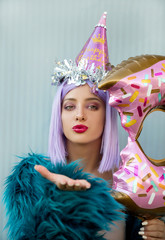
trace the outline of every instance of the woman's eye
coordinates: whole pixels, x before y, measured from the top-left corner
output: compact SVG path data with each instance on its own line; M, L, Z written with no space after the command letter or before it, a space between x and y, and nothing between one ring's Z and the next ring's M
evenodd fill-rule
M74 109L74 106L72 105L68 105L64 106L64 109L68 111L70 111Z
M98 106L96 105L92 105L94 104L90 105L89 104L88 109L93 110L98 110Z

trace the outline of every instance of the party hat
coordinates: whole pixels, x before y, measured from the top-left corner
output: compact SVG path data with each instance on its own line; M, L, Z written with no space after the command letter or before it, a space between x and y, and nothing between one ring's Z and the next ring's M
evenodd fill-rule
M79 63L81 59L87 59L88 61L88 66L89 68L94 65L94 69L103 67L104 70L111 70L111 66L109 62L108 51L107 39L106 34L106 17L107 13L105 12L104 12L100 19L99 23L96 26L93 32L80 52L76 59L77 66L78 64Z
M55 63L54 73L52 76L52 85L60 85L63 81L67 80L67 84L74 84L77 86L85 84L87 79L97 86L100 81L104 78L107 73L107 71L111 70L111 64L109 63L108 50L107 40L106 33L106 17L107 13L104 12L99 22L96 26L93 32L83 48L77 57L75 61L69 60L69 61L65 59L64 61Z

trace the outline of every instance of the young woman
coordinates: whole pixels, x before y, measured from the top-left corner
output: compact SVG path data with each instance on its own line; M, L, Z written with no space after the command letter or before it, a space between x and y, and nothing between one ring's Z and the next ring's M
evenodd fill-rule
M52 163L56 165L60 161L65 161L68 163L81 159L80 163L83 168L83 171L90 173L97 177L100 177L108 181L111 186L112 180L113 169L119 165L119 153L117 127L117 115L116 110L110 107L108 103L109 97L109 93L96 89L94 85L87 79L86 83L77 87L75 84L68 84L66 80L58 89L53 104L50 128L49 145L49 155ZM60 189L67 190L84 190L90 188L90 184L85 180L74 180L61 175L50 173L47 169L42 166L35 166L35 169L51 181L56 183ZM117 227L106 236L107 239L124 239L125 227L124 221L119 223Z
M13 239L39 239L65 239L69 240L92 239L102 239L101 235L104 234L104 239L115 239L122 240L125 238L125 225L124 220L116 222L115 221L122 218L119 215L120 206L115 203L106 204L106 200L110 199L109 190L107 186L107 194L104 189L102 192L102 182L100 178L96 179L98 187L90 187L92 180L94 183L96 176L111 182L114 167L118 166L119 160L116 113L107 103L109 98L108 92L96 89L94 84L87 80L82 85L68 84L68 80L64 78L64 82L59 86L54 100L50 128L50 145L49 152L50 158L53 164L50 169L50 162L39 156L33 156L23 160L16 166L13 174L8 177L5 196L9 217L8 225ZM80 164L84 172L91 173L93 180L88 176L88 180L76 180L75 182L70 178L55 173L60 167L60 171L64 174L63 168L67 168L66 162L73 168L72 162L77 161L75 160L80 159ZM111 231L104 232L100 232L100 237L96 238L98 233L89 232L90 238L86 237L86 232L92 228L91 222L102 224L103 228L106 223L100 220L102 210L102 208L107 204L103 214L113 211L112 217L108 216L116 225L111 227ZM36 170L49 180L56 183L61 189L74 190L85 190L89 188L89 191L78 191L71 192L54 190L54 184L50 183L42 177L34 169L34 165ZM84 220L87 224L79 230L76 226L80 224L84 224ZM69 176L72 177L77 171L77 167L74 171L70 170ZM108 138L112 139L112 132L115 136L111 144ZM98 194L102 195L98 203ZM94 220L93 213L97 213ZM74 219L74 226L72 222L72 215ZM88 201L88 195L93 197L93 201L90 196ZM43 232L49 232L46 236ZM69 236L74 232L73 237ZM110 121L111 117L114 120ZM71 220L67 221L68 217ZM58 207L56 203L59 203Z

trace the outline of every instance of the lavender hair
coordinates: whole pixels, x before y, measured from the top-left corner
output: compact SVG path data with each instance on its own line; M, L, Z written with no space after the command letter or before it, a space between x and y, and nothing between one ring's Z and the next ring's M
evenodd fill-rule
M108 171L115 168L119 166L120 157L119 154L118 133L117 122L117 114L116 110L109 105L109 93L99 90L94 93L103 100L106 105L106 113L105 124L102 139L102 143L100 152L103 156L99 166L98 171L102 173L103 172ZM52 163L55 164L59 162L65 163L66 159L67 153L65 145L65 138L63 133L61 117L61 107L63 99L68 92L77 87L73 84L67 84L65 80L65 82L61 84L58 88L53 102L51 118L49 134L49 140L48 153L50 157ZM87 83L92 89L92 83L87 79Z

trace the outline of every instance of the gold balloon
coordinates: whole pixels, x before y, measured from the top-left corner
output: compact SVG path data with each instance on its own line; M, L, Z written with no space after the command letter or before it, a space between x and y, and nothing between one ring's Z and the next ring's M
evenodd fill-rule
M128 59L123 61L111 70L99 84L98 87L99 89L106 90L113 86L114 85L123 78L132 74L143 70L162 60L165 60L165 56L157 55L140 55L142 56L131 57Z

